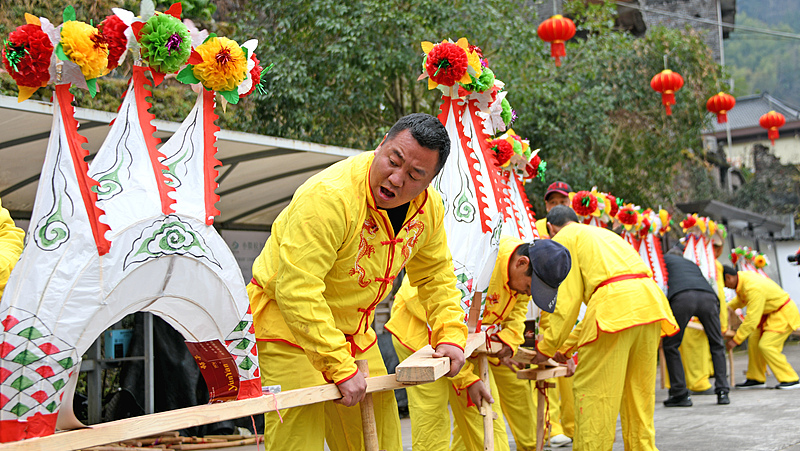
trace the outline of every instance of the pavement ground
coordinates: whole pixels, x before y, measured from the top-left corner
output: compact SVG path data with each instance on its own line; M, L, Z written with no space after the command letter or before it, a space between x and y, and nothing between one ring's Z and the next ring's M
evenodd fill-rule
M667 389L660 389L660 374L656 384L656 405L655 410L656 444L660 451L715 451L719 450L734 451L800 451L800 390L751 389L747 390L732 390L730 394L731 404L726 406L716 405L716 395L701 396L693 395L693 408L665 408L662 402L668 398ZM747 351L739 350L734 353L735 378L737 383L745 381L744 372L747 366ZM790 341L785 344L784 352L796 370L800 370L800 342ZM406 418L401 420L404 448L411 451L411 433L410 420ZM624 449L619 421L613 451L620 451ZM254 451L263 450L263 444L224 449L239 451ZM778 382L770 373L767 379L767 387L774 387ZM516 450L516 445L511 441L511 451ZM572 449L568 446L554 449Z

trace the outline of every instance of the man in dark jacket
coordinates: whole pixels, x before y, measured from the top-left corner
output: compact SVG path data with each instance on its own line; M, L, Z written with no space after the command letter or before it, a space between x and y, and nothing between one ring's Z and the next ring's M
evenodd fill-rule
M730 390L727 375L725 352L719 317L720 303L715 292L703 275L699 267L693 262L672 251L664 256L668 275L668 291L667 296L675 318L681 330L678 334L663 339L663 348L670 380L669 399L663 402L666 407L690 407L692 403L685 381L685 376L679 347L682 341L685 328L693 316L697 317L705 330L709 343L715 375L715 390L718 404L730 404L728 394Z

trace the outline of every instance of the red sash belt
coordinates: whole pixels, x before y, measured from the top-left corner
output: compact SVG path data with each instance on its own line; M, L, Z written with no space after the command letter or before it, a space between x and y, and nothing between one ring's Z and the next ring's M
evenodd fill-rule
M763 326L770 315L779 311L784 307L790 302L791 302L791 298L788 298L779 308L770 313L762 315L762 316L758 325L758 329L759 329L763 331Z
M604 286L617 282L625 280L634 279L649 278L648 274L624 274L616 276L610 278L597 285L594 291L593 290L592 296L599 289Z

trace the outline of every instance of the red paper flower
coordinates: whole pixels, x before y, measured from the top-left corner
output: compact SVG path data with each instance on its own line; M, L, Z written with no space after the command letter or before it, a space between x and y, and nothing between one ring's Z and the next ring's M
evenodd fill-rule
M695 216L688 216L685 220L680 223L681 227L685 230L689 229L697 224L697 220Z
M541 162L541 158L537 154L529 161L525 168L527 176L527 178L532 179L537 177L539 168Z
M33 87L38 88L47 84L50 77L49 71L53 46L48 36L44 33L39 25L31 24L24 24L13 31L3 46L3 62L6 69L19 86Z
M580 191L573 197L572 204L573 210L580 216L590 216L597 208L598 203L597 198L588 191Z
M511 158L514 154L513 148L511 144L507 140L501 139L495 139L489 143L489 147L495 154L498 162L498 166L502 166L506 164Z
M109 15L104 19L99 28L108 46L109 54L107 67L109 71L117 67L122 54L127 50L127 38L124 33L128 26L116 15Z
M619 210L619 214L617 215L617 219L624 225L635 225L638 221L638 213L631 205L626 206Z
M651 227L651 223L648 217L644 216L642 220L642 227L639 232L640 237L643 238L649 233L650 233Z
M468 64L468 57L464 49L455 44L447 42L443 42L433 47L428 55L426 65L426 71L430 78L437 83L446 86L453 86L463 77L467 70Z
M251 58L255 63L254 67L251 69L250 74L251 80L252 82L250 90L243 94L238 97L242 98L248 96L254 92L257 88L261 81L261 76L263 69L261 65L260 67L260 62L254 52L251 56Z
M617 217L616 216L619 211L619 206L616 197L610 194L607 194L606 197L607 200L610 204L609 216L613 218L613 217Z

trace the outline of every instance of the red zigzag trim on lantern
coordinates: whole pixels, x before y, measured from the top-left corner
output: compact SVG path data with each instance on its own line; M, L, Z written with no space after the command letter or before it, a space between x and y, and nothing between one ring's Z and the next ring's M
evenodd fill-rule
M461 121L461 108L457 105L457 101L451 98L442 102L441 108L441 112L438 118L442 124L446 126L448 116L451 110L453 112L462 149L464 155L467 160L469 172L475 188L478 207L478 211L482 232L486 233L490 233L491 229L488 224L490 220L484 210L489 207L486 198L481 189L483 185L477 178L477 171L474 166L481 164L474 155L472 150L468 145L469 141L464 134L463 125Z
M166 156L156 149L156 145L160 143L160 139L153 136L157 129L151 124L155 117L149 110L152 105L145 99L149 95L153 96L151 90L147 86L153 86L145 75L146 68L139 66L133 66L133 73L132 77L138 118L153 170L161 202L162 214L168 215L174 212L173 205L177 202L167 193L175 191L175 187L168 185L164 173L168 168L161 162Z
M528 219L535 238L539 238L538 230L535 225L536 219L532 206L526 193L522 181L521 177L517 174L513 172L513 176L515 180L520 197L522 200L524 209Z
M216 179L218 175L217 166L222 166L222 164L215 156L218 150L216 146L216 134L221 129L214 123L218 118L214 111L215 103L214 101L215 95L214 91L209 91L204 89L202 93L203 97L203 113L204 153L204 164L205 208L206 216L205 221L207 225L212 225L214 221L214 217L221 213L214 205L221 199L215 192L218 185Z
M504 189L502 190L505 196L503 201L506 205L506 209L504 209L504 218L509 218L513 217L514 222L517 227L519 236L524 236L521 222L521 215L515 204L510 198L511 191L510 180L513 176L509 170L502 170L503 175L501 179ZM512 211L513 215L508 213L509 208Z
M74 116L74 108L72 104L74 97L69 91L70 83L56 85L56 94L70 152L83 202L85 206L92 231L99 255L104 255L109 251L111 243L105 237L105 233L111 230L107 224L100 222L100 217L106 213L97 206L97 193L90 188L100 185L88 175L88 163L84 160L90 153L81 146L89 141L78 133L78 124Z
M511 205L510 200L503 187L507 186L500 175L499 170L491 163L495 157L492 151L489 150L489 136L485 134L482 124L484 120L477 115L479 109L477 100L473 99L468 103L470 118L478 142L480 146L480 151L483 156L486 168L486 172L490 182L498 211L502 212L505 219L509 216L507 212L506 207Z

